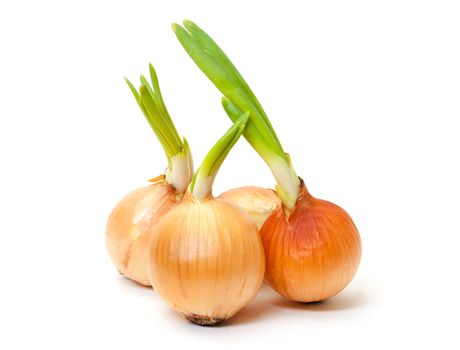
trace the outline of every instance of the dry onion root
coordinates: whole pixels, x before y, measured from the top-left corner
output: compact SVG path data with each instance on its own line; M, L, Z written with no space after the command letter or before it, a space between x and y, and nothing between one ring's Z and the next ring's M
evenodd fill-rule
M167 175L156 178L151 185L137 189L125 196L115 207L110 214L106 228L106 245L110 256L115 266L121 274L145 286L150 286L148 275L149 246L152 229L160 219L173 207L177 204L190 182L193 174L193 163L190 150L185 139L181 140L169 115L162 98L155 70L150 64L152 88L142 75L139 93L127 79L127 82L147 120L157 136L165 151L168 161Z
M184 48L198 66L224 95L223 105L229 117L234 120L244 111L249 111L250 117L244 136L270 168L277 182L276 191L282 203L282 207L275 209L262 226L261 231L266 257L266 279L276 291L294 301L311 302L324 300L338 293L351 281L357 270L361 255L361 241L357 230L352 220L344 210L334 204L312 197L294 170L289 155L285 153L272 126L261 105L243 78L226 55L212 39L196 25L189 21L184 21L184 28L174 23L173 30Z
M152 238L150 256L150 279L153 287L168 304L190 321L200 325L213 325L231 317L254 298L263 281L265 267L263 247L255 222L241 208L214 197L211 192L214 178L222 162L243 131L249 115L244 113L210 151L202 163L181 203L172 209L155 228Z

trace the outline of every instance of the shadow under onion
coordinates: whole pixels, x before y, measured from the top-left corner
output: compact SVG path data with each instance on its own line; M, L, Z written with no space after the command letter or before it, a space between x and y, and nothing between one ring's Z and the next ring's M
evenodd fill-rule
M341 311L356 309L366 306L371 302L370 298L361 290L355 289L355 290L343 293L329 299L323 301L306 303L294 302L282 297L278 298L272 302L272 306L287 308L297 310L313 311L318 312Z

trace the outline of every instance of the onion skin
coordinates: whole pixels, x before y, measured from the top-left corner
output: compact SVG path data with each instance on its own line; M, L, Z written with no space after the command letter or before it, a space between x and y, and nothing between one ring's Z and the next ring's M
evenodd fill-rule
M343 209L332 203L311 197L302 181L300 195L296 206L287 218L282 208L276 209L267 219L260 232L266 256L266 281L280 294L291 300L301 302L315 302L325 300L335 295L348 285L357 271L361 255L361 242L359 234L351 218Z
M150 247L150 267L149 274L152 285L159 295L173 308L190 321L202 325L213 325L231 317L252 300L263 282L265 266L264 253L260 237L255 223L241 208L211 197L201 203L187 191L182 202L170 211L155 228Z
M173 207L177 204L175 191L173 187L165 182L158 182L151 185L134 190L123 198L115 207L109 217L106 229L106 245L110 256L117 269L121 274L142 285L147 286L151 286L148 276L149 246L152 230L152 226Z
M240 207L251 216L256 223L257 227L260 229L267 218L275 209L281 207L281 202L279 198L273 190L254 186L246 186L229 190L221 194L216 198L236 205Z

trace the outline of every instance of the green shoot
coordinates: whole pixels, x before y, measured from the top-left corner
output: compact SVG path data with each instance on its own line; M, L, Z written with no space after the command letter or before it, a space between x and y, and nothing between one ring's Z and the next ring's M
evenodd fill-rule
M249 111L250 117L244 135L247 140L269 166L277 182L277 191L285 207L290 210L295 206L299 193L300 181L293 168L288 155L284 151L272 126L260 103L241 75L224 52L220 48L204 31L191 21L185 20L184 28L174 23L172 27L178 39L188 54L202 71L214 84L225 97L223 101L223 106L230 118L234 120L244 111Z
M164 150L168 161L168 169L166 173L166 181L172 184L178 192L184 192L188 185L193 174L193 167L191 153L185 138L181 140L164 103L158 81L157 75L152 64L149 64L149 68L152 87L143 75L139 76L141 84L138 91L128 79L125 79L147 121L156 135Z
M211 195L213 183L219 169L228 154L243 132L248 121L249 117L249 112L245 112L239 116L239 117L230 128L217 142L208 153L196 173L190 185L190 191L196 198L202 201Z

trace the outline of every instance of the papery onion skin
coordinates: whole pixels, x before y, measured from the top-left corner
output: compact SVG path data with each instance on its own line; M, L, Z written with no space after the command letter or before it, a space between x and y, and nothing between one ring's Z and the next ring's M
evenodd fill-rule
M175 191L173 187L165 182L159 182L135 190L126 195L115 207L112 211L109 217L106 228L106 245L110 256L118 271L123 275L142 285L147 286L151 286L148 276L149 246L153 226L173 207L177 204Z
M281 202L279 198L273 190L254 186L244 186L224 192L217 197L219 199L236 205L240 207L250 215L256 223L257 227L260 229L267 218L275 209L281 206Z
M168 304L190 321L202 325L213 325L231 317L253 299L263 282L265 266L264 253L257 227L251 218L240 208L228 203L213 198L200 202L187 192L182 202L168 213L156 227L151 243L149 276L153 287Z
M287 218L281 207L275 210L262 227L260 232L266 255L266 281L280 294L291 300L301 302L313 302L325 300L335 295L348 285L357 271L361 256L361 242L359 234L351 218L343 209L332 203L311 197L302 181L300 196L296 206Z

